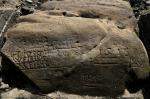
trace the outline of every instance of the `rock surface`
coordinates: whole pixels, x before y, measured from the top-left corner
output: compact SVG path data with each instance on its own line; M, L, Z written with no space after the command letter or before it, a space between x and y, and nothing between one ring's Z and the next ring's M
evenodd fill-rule
M38 11L33 14L21 17L18 19L18 23L7 32L5 36L7 40L2 50L2 68L3 80L7 83L12 87L25 88L23 89L30 88L29 91L39 91L45 93L47 93L59 90L64 92L78 94L83 95L106 96L111 96L115 97L123 94L124 91L129 83L126 82L130 81L135 80L130 73L133 73L137 79L144 79L148 76L148 72L144 70L148 68L149 63L147 54L143 45L136 35L134 30L136 26L136 21L133 15L131 8L127 2L123 0L106 0L92 0L94 1L89 0L85 1L81 0L54 0L46 3L42 5L41 10L47 10L45 11ZM141 87L140 88L135 91L138 91Z
M7 31L9 27L11 27L14 23L15 25L15 22L18 17L20 13L12 9L6 9L8 10L4 9L6 10L0 10L0 47L1 49L5 41L3 37L5 32Z
M11 9L11 8L15 9L16 7L16 6L20 5L20 1L22 0L0 0L0 9Z
M147 75L144 70L148 65L148 58L145 50L141 42L138 38L134 33L128 29L120 30L114 23L109 22L106 20L90 19L88 18L74 17L50 16L41 12L35 14L26 16L19 19L19 23L8 31L6 34L7 40L2 50L3 55L2 60L2 70L4 75L3 80L11 84L14 84L20 86L20 82L23 82L21 75L16 77L12 70L16 69L17 70L21 70L32 82L38 86L39 90L46 93L51 91L60 90L65 92L72 93L87 95L92 95L107 96L105 95L116 96L122 94L125 88L125 83L130 77L129 72L133 71L139 79L146 77ZM101 91L101 93L98 92Z
M57 91L58 92L55 92L47 94L44 95L44 94L39 95L33 94L24 90L22 90L15 88L14 89L8 88L8 85L3 83L1 83L0 92L0 98L3 99L19 99L17 98L21 99L19 98L23 99L21 98L26 99L115 99L110 97L105 96L107 97L90 96L86 95L88 96L82 96L73 94L69 94ZM116 99L143 99L143 95L142 95L141 91L138 92L134 94L130 94L127 90L125 90L123 95L115 98Z
M113 99L115 98L108 97L102 97L86 96L82 96L71 94L69 94L61 92L56 92L45 95L36 95L32 94L29 92L23 90L19 90L15 88L16 89L13 89L4 93L1 94L1 99L11 99L9 98L14 99L18 98L21 99L19 98L28 99ZM126 93L122 96L116 98L114 99L143 99L143 97L141 93L141 92L136 93L138 94L129 94L126 90Z
M50 1L45 3L41 6L41 10L49 10L51 15L53 14L57 14L59 15L61 14L65 16L78 16L88 18L96 18L107 19L105 18L116 21L116 23L121 23L125 25L127 27L133 28L136 24L135 19L133 14L132 9L127 1L121 0L85 0L87 1L83 0L52 0ZM51 13L51 11L54 12L56 13Z

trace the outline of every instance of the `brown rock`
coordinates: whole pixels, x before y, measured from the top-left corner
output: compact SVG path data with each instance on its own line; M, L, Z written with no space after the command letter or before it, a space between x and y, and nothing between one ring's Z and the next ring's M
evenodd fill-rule
M62 11L64 16L68 16L68 15L70 12L75 13L76 16L77 12L79 16L89 18L98 18L105 19L105 18L116 21L117 24L118 22L118 21L123 23L124 25L133 29L134 28L136 24L135 19L133 14L132 9L127 1L123 0L51 0L51 1L44 3L41 8L42 10L46 10L50 11L55 10ZM51 15L53 14L51 13L50 13Z
M149 68L149 62L147 54L144 47L142 43L134 32L134 28L136 22L131 9L129 5L126 1L120 0L107 1L105 0L95 0L91 1L87 0L54 0L46 3L42 5L42 10L50 10L48 11L38 11L33 14L21 17L18 20L18 24L13 27L7 32L5 36L7 40L2 50L2 66L3 80L11 86L24 87L30 87L30 89L37 89L43 93L47 93L52 92L58 90L65 92L79 94L83 95L106 96L116 96L121 95L126 87L126 82L133 77L129 74L132 72L139 79L143 79L147 77L149 72L144 69Z
M77 17L73 17L53 16L48 15L44 12L39 12L32 15L25 16L20 18L18 24L9 30L6 34L7 40L2 50L3 56L2 62L3 68L4 80L9 83L12 84L20 85L24 78L20 75L16 76L12 70L14 67L18 71L22 71L25 76L40 89L43 93L51 92L57 90L64 91L64 92L80 94L85 95L112 96L116 96L122 94L125 88L125 83L129 78L129 72L133 71L140 80L146 77L148 73L144 70L149 66L147 54L143 45L136 35L132 30L128 29L120 29L115 25L114 21L94 19Z

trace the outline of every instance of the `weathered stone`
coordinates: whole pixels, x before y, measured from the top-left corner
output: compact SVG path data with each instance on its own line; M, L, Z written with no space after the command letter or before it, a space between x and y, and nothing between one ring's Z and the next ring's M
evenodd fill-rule
M16 6L20 5L21 0L0 0L0 9L3 8L4 9L8 9L12 8L15 9L16 7Z
M136 75L138 79L143 79L147 76L148 72L144 70L149 67L148 57L142 43L134 33L129 29L119 29L113 21L86 18L76 17L50 16L43 12L39 12L32 15L22 17L17 21L20 22L6 33L7 40L2 50L3 57L2 61L3 69L3 80L11 84L18 85L23 81L21 76L17 76L11 71L14 67L17 71L21 70L26 77L39 88L39 90L46 93L53 91L58 90L70 93L94 95L103 96L114 96L121 95L125 88L125 82L130 78L129 72L133 71Z
M136 22L131 9L129 5L126 1L120 0L91 0L52 0L42 5L42 10L49 10L47 11L37 11L37 13L22 17L18 19L18 24L13 27L7 32L5 36L7 40L2 50L2 73L3 81L7 83L11 86L15 86L19 88L24 88L28 87L30 91L31 90L38 91L46 93L58 90L65 92L79 94L83 95L106 96L116 96L121 95L126 87L128 87L129 81L133 81L131 73L136 75L136 79L145 79L148 75L149 72L145 70L149 67L149 62L147 54L143 45L134 32ZM137 91L143 87L138 87L136 91ZM136 87L136 84L132 85Z
M4 38L4 32L6 32L8 28L12 26L15 22L19 15L19 12L16 11L12 9L7 10L9 9L4 9L6 10L2 9L4 10L0 10L0 49L1 49L5 41Z
M77 12L79 16L89 18L103 18L101 19L107 18L111 20L118 21L122 21L125 26L132 28L136 25L136 22L133 14L132 9L127 1L121 0L51 0L51 1L44 3L41 8L43 10L50 10L48 11L55 10L62 11L64 16L68 16L68 12L71 12L77 14Z
M99 96L101 97L95 96L83 96L72 94L70 94L59 92L50 93L45 95L39 95L31 94L31 93L24 90L20 90L15 88L15 89L10 90L6 92L2 92L1 95L1 99L21 99L19 98L24 99L112 99L114 98L109 97L105 97ZM139 92L135 94L131 94L126 90L123 96L117 97L115 99L143 99L143 97L141 93L142 92Z

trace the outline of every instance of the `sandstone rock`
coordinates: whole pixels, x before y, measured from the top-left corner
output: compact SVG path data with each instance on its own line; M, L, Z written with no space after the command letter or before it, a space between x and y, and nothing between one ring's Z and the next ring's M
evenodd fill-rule
M111 96L115 97L121 95L124 91L127 86L127 82L134 80L130 74L135 74L136 79L145 79L148 75L149 71L145 71L149 66L149 62L147 54L144 47L142 43L134 32L136 22L131 9L129 5L126 1L120 0L107 1L103 0L95 0L91 1L87 0L54 0L46 3L42 5L42 9L47 11L37 11L36 13L29 15L20 17L17 24L13 27L9 29L5 36L6 38L6 42L2 50L2 74L3 80L7 83L12 87L23 88L32 91L38 91L43 93L47 93L59 90L64 92L78 94L83 95L106 96ZM138 91L141 87L140 88L135 91Z
M3 57L2 58L3 80L11 85L22 86L28 83L23 83L25 78L29 80L25 82L31 82L42 92L46 93L58 90L70 93L73 93L85 95L110 96L117 96L122 94L125 88L126 82L130 77L129 72L133 71L136 75L138 79L142 79L146 77L148 73L144 70L149 67L148 58L145 49L143 45L136 35L129 29L119 29L113 21L86 18L76 17L50 16L43 12L39 12L32 15L22 17L17 21L20 22L6 33L7 40L2 50ZM15 71L17 71L18 76L16 77ZM20 70L23 74L19 73Z
M43 4L41 8L43 10L50 10L48 11L55 10L62 11L64 16L68 16L68 12L71 12L77 14L77 12L79 16L89 18L107 18L111 20L118 21L120 21L128 27L133 28L136 24L134 16L132 12L132 8L131 8L129 3L127 1L121 0L50 0L50 1Z

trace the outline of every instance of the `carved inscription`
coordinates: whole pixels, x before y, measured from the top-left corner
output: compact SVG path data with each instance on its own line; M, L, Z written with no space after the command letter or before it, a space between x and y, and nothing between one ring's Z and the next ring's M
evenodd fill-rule
M99 74L100 75L95 75L95 76L91 74L83 74L85 75L81 75L80 80L84 83L88 82L95 83L100 81L101 79L102 81L103 76Z
M100 55L99 55L93 60L93 64L96 66L118 66L120 64L124 64L122 63L128 64L130 62L130 58L128 52L127 53L128 49L126 47L119 45L121 46L112 45L114 46L107 47L109 48L105 47L101 47L100 50Z
M79 54L80 53L76 53L76 50L78 49L70 49L72 50L66 49L61 49L53 50L49 47L44 48L44 47L42 48L38 48L29 50L29 49L18 51L12 52L10 58L11 56L11 58L20 68L21 69L33 69L48 68L48 67L53 68L62 67L63 69L63 66L62 66L64 62L74 59L75 55Z
M18 50L14 52L11 52L11 56L10 57L15 63L16 64L21 68L19 69L33 69L48 68L48 67L52 69L53 68L57 69L58 68L63 68L64 66L64 64L69 64L76 61L75 59L78 57L80 57L83 53L80 48L64 49L55 49L51 46L47 47L43 46L45 47L30 49ZM93 59L93 63L95 66L100 65L100 66L102 65L106 66L105 65L111 66L112 65L118 65L118 58L123 58L125 57L119 55L123 55L128 53L123 53L127 51L126 50L119 47L119 49L118 50L116 46L115 50L114 48L108 48L110 49L104 48L106 49L100 49L100 55L97 55L97 59L96 57L94 61ZM77 62L79 62L78 60ZM68 66L67 68L69 68Z
M12 53L11 56L14 62L20 67L22 68L20 69L29 69L42 68L46 68L45 62L45 58L43 56L48 53L48 50L31 50L27 51L17 51Z

